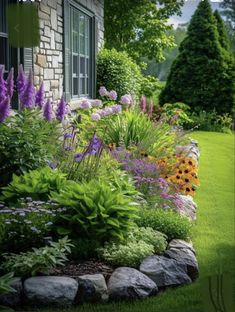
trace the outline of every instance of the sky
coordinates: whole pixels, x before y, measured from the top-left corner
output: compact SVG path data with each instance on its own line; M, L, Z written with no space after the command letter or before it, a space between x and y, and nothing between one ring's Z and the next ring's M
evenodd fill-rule
M180 16L173 15L169 20L169 22L171 25L172 23L175 29L177 27L179 23L184 23L188 22L196 9L198 5L201 0L187 0L182 8L182 15ZM218 9L219 9L220 2L223 2L220 0L210 0L211 4L213 10Z

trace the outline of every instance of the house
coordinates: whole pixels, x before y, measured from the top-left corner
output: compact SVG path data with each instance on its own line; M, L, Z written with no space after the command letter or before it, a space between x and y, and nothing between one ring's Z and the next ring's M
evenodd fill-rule
M98 50L102 45L104 32L103 15L104 0L43 0L27 1L37 6L39 20L40 36L40 43L37 47L17 48L13 48L9 45L8 40L7 22L6 9L8 4L16 3L18 0L0 0L0 64L5 64L7 71L12 67L17 68L20 63L23 64L26 72L31 68L33 68L35 86L38 87L43 79L45 90L45 96L57 101L63 94L72 107L76 107L82 97L94 98L96 91L96 55Z

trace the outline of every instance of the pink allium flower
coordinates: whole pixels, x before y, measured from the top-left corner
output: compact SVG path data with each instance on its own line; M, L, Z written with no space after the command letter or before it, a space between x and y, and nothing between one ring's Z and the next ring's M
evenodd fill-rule
M84 99L80 104L79 108L80 107L82 109L90 109L92 106L90 101L86 99Z
M61 122L64 118L66 114L66 105L67 105L63 98L64 97L62 97L57 106L56 115L56 119L60 121Z
M6 84L8 96L9 96L11 100L12 97L14 92L14 68L11 68L10 72L9 72Z
M117 92L115 90L111 90L108 94L108 96L110 100L114 100L114 102L117 98Z
M99 90L99 92L100 96L104 96L108 95L108 93L107 89L103 86L101 86Z
M113 114L113 111L111 107L106 107L104 110L105 116L107 116Z
M131 95L127 94L125 96L124 94L121 98L121 104L126 105L130 105L132 103L132 99Z
M122 106L120 105L114 105L112 106L111 107L111 108L114 114L122 113L121 112L122 110Z
M105 115L105 113L104 109L99 109L101 110L97 110L96 113L100 115L102 117L106 116Z
M46 120L50 122L51 121L53 117L53 113L52 106L50 99L49 98L43 108L43 115Z
M147 102L146 97L144 96L141 97L140 106L141 112L145 113L146 112Z
M102 101L98 99L94 100L92 103L92 107L102 107Z
M36 93L35 100L35 105L41 108L43 107L44 103L44 85L43 80L39 89Z
M94 121L97 121L101 119L101 118L100 114L96 113L92 113L91 115L91 119Z
M10 100L9 97L7 97L1 102L0 103L0 123L4 122L6 118L10 116L11 108L10 104Z
M4 79L4 75L5 69L4 65L1 65L0 68L0 102L2 102L7 96L7 85L5 80Z

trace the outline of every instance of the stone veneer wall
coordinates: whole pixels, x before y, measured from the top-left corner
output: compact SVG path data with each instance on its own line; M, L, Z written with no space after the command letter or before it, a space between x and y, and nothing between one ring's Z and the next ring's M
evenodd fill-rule
M37 88L43 79L44 82L45 92L46 98L50 98L54 101L58 100L63 93L63 81L64 77L63 58L63 0L42 0L38 3L39 9L40 31L41 38L39 47L34 48L34 83ZM104 5L104 0L77 0L77 2L92 11L98 17L98 49L102 46L104 35L104 26L103 19L104 13L103 9Z

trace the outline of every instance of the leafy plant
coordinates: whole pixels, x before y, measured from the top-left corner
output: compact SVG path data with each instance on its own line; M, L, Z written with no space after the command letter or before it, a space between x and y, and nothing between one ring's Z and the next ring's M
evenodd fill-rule
M2 194L1 199L7 202L14 202L22 198L30 197L34 200L48 200L51 191L55 191L58 192L62 186L66 183L66 175L57 170L54 170L48 167L43 167L45 168L41 168L27 172L20 176L13 175L13 179L11 183L7 186L2 188Z
M1 266L2 269L6 272L12 271L18 276L25 277L37 275L39 273L46 273L52 268L58 265L63 265L68 260L66 255L71 253L71 249L72 245L67 237L63 237L65 238L58 240L58 242L50 242L50 245L38 249L34 248L32 249L34 250L26 253L4 255L5 260Z
M188 112L190 109L191 108L187 105L183 103L177 102L178 103L171 104L167 103L163 105L162 112L162 117L166 119L167 122L174 125L179 125L183 126L184 124L188 124L192 122L188 114Z
M68 208L65 211L60 213L57 218L58 233L62 235L66 234L75 240L80 236L96 240L101 243L115 238L118 239L123 239L124 235L131 227L136 217L137 209L131 199L118 190L114 190L105 182L101 180L90 180L92 181L79 184L74 182L71 182L62 189L59 194L54 192L52 193L52 197L60 206Z
M51 160L57 152L58 146L59 129L54 122L49 122L42 118L39 111L35 110L24 109L24 110L9 117L4 123L0 123L0 152L1 156L0 161L0 185L5 186L11 181L13 173L19 175L27 171L35 169L46 165L48 160Z
M116 265L137 267L140 263L145 257L155 253L163 252L166 248L167 244L165 235L159 232L155 231L149 227L146 228L142 227L134 227L129 233L123 242L119 243L109 242L111 243L106 243L104 247L98 249L98 255L106 261Z
M14 273L10 272L11 273L8 273L2 276L0 276L0 295L3 294L9 293L11 292L15 292L15 289L10 286L11 282L14 280L13 275L14 277ZM0 307L1 309L1 305Z
M150 227L165 234L169 241L173 239L179 239L188 240L191 234L192 225L188 218L180 215L178 213L171 210L157 209L141 209L139 212L139 217L140 217L137 221L138 226L146 227Z
M146 96L146 97L150 98L161 88L158 79L152 76L148 75L147 76L143 76L141 83L141 94Z
M124 52L118 52L114 49L110 50L104 49L98 54L97 65L97 87L104 86L109 90L116 90L118 95L118 99L122 95L127 94L131 94L135 99L139 97L140 93L142 76L139 66Z

